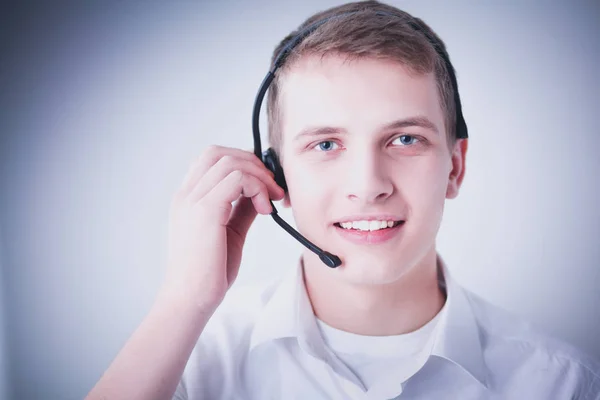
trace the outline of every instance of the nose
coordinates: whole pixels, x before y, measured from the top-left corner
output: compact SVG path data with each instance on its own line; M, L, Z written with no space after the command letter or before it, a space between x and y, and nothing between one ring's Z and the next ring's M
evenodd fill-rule
M382 202L389 197L393 193L394 187L390 174L392 173L386 164L385 158L374 151L360 151L362 152L353 154L349 160L348 167L346 171L347 177L347 198L352 201L367 204L373 204Z

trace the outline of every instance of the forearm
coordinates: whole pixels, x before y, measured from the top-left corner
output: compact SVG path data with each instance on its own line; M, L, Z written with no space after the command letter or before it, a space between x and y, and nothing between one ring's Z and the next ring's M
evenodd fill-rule
M211 308L201 308L181 296L174 296L161 294L152 309L128 341L99 381L88 395L86 400L107 399L126 399L130 400L171 399L194 347L201 333L213 312Z

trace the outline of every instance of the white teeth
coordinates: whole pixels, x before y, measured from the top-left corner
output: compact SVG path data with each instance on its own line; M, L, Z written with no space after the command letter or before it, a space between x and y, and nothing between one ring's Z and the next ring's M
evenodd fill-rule
M360 221L344 222L340 223L340 226L345 229L352 229L364 231L373 231L388 228L394 227L394 221L386 221L372 220L370 221L362 220Z

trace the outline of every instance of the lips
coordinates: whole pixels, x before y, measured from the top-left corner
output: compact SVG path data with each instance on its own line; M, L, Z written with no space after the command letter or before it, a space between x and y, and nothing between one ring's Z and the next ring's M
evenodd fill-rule
M354 244L364 245L367 244L381 244L389 241L395 238L405 230L403 228L406 221L397 221L390 227L373 231L369 230L349 229L342 228L338 223L334 224L336 232L344 239L349 241Z
M372 231L394 227L398 225L404 221L386 220L362 220L360 221L344 222L340 222L334 223L335 226L341 228L350 230L351 229L363 231Z

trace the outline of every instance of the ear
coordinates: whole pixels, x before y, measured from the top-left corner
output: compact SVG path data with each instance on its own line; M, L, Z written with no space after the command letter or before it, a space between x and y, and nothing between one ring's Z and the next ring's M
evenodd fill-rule
M466 155L468 147L468 139L458 139L454 145L451 157L452 167L448 179L446 198L449 199L453 199L457 197L465 175L466 168Z

